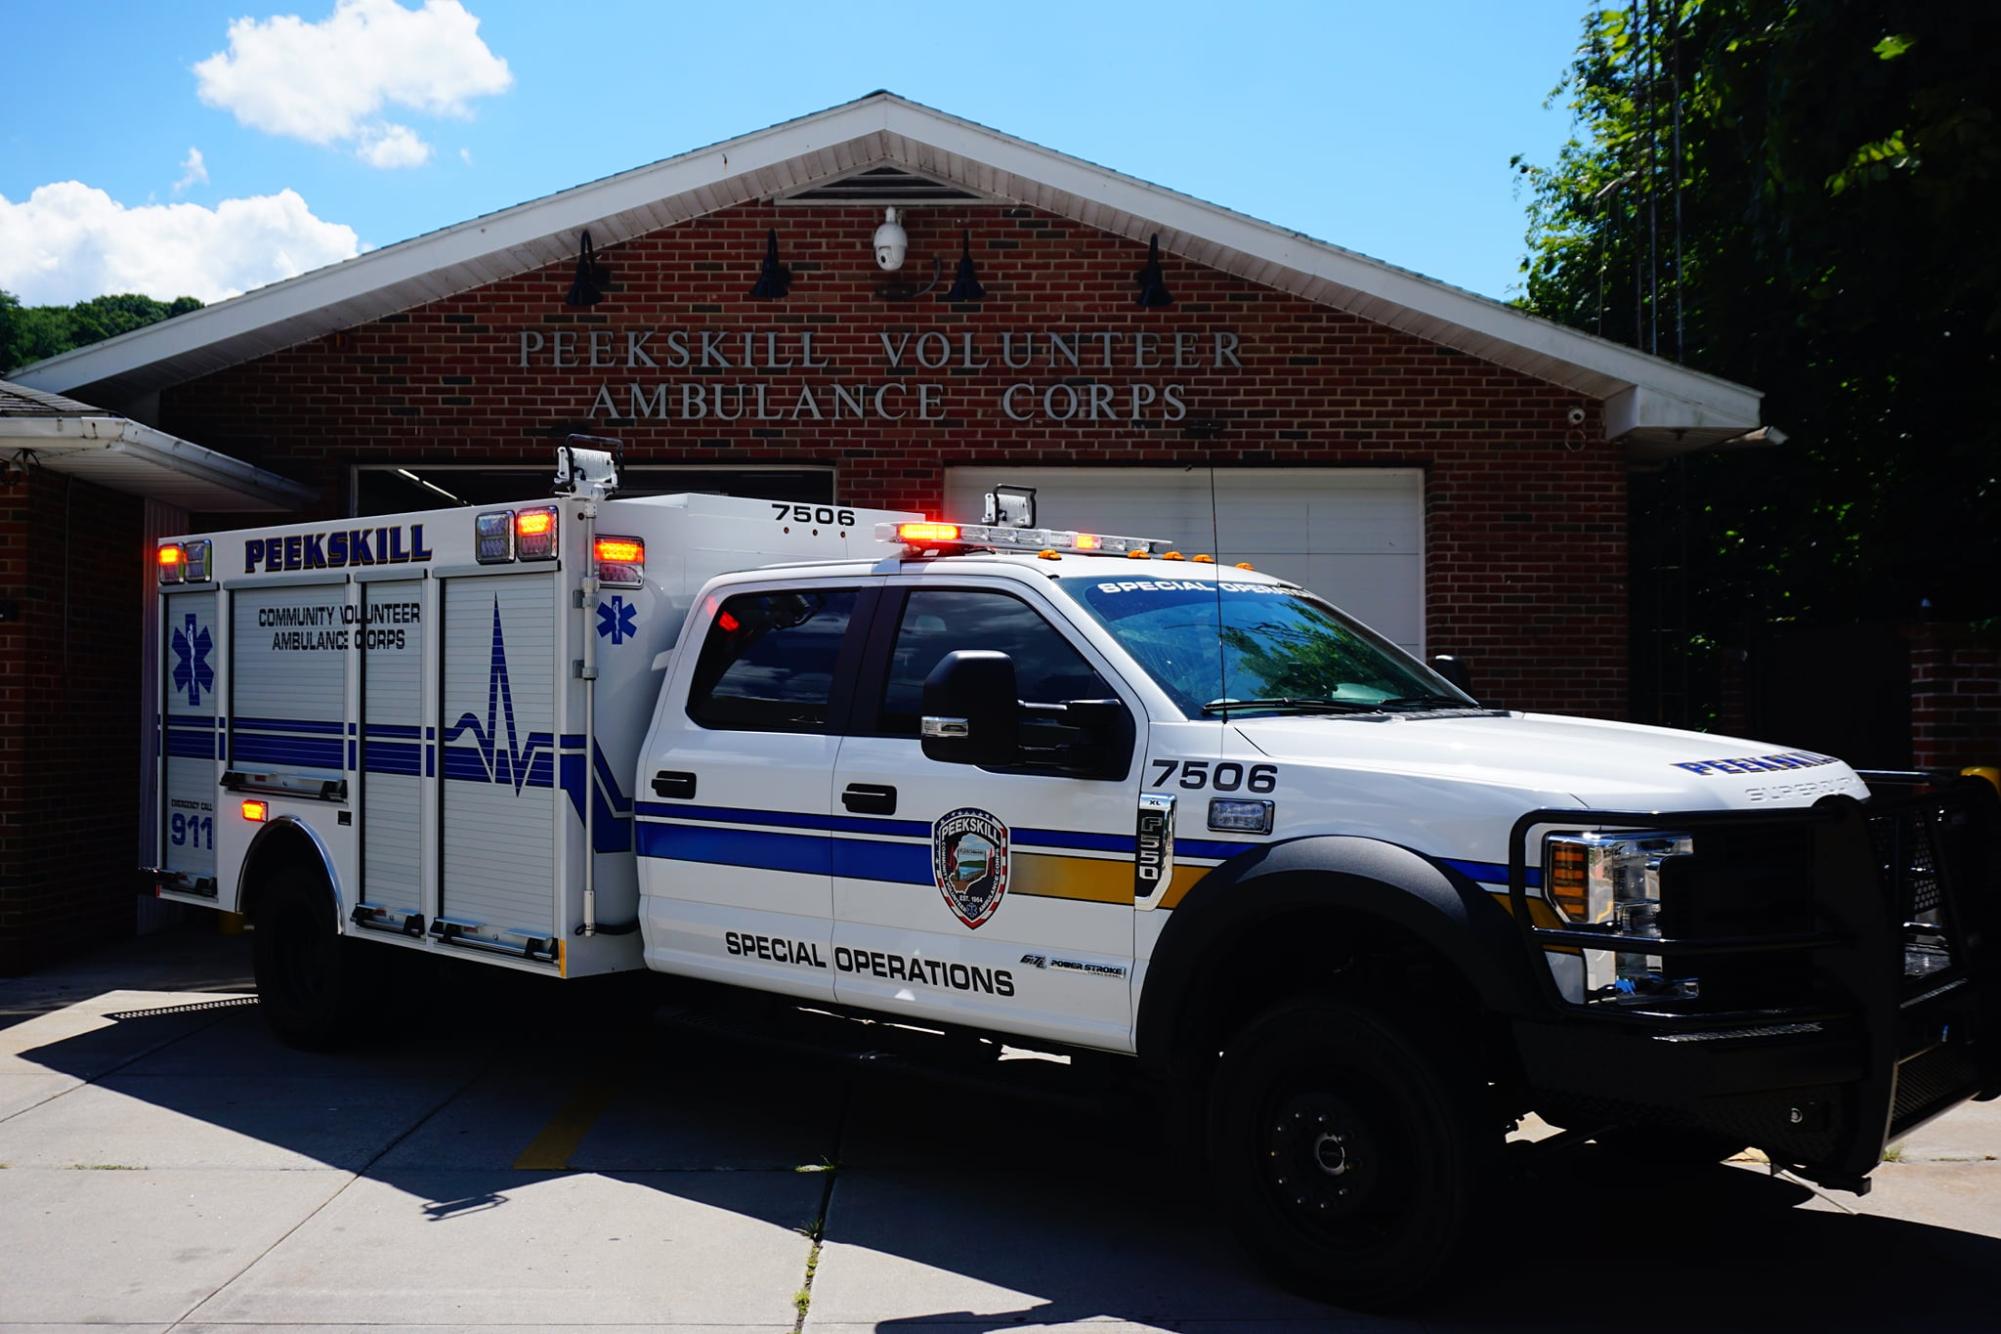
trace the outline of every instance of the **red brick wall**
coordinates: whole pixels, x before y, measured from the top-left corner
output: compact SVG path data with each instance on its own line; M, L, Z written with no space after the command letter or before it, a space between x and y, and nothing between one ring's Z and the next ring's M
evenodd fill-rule
M349 465L361 461L546 463L552 438L579 427L621 435L634 462L836 464L840 499L851 504L936 510L945 467L969 463L1281 466L1422 466L1426 471L1427 613L1430 648L1466 656L1480 691L1509 705L1621 717L1626 712L1626 480L1616 450L1601 440L1597 405L1556 387L1345 314L1166 256L1172 308L1139 310L1132 299L1146 247L1054 216L1020 208L912 209L905 216L912 258L898 280L928 280L932 255L943 257L945 290L966 228L988 297L981 307L881 300L868 240L880 216L867 209L780 208L752 203L599 252L613 274L607 301L587 311L564 308L572 266L556 265L341 332L164 392L162 427L322 487L324 514L344 511ZM627 328L812 332L814 356L832 370L707 371L715 381L769 381L776 404L790 404L800 384L938 383L938 420L637 421L588 415L600 379L627 408L626 382L708 382L700 371L563 370L519 363L519 331L607 332L616 359ZM1082 367L1006 369L996 352L999 333L1050 329L1157 333L1168 360L1178 331L1206 354L1218 329L1239 335L1243 368L1134 369L1128 343L1111 373L1099 372L1094 342ZM1099 422L1009 421L999 406L1003 389L1024 380L1038 392L1068 377L1087 400L1093 378L1108 381L1122 406L1132 383L1180 383L1185 419ZM878 338L936 329L979 336L987 368L887 369ZM785 301L749 301L768 227L775 227L794 285ZM1590 414L1581 430L1565 421L1574 406Z
M130 933L135 919L137 787L142 741L139 723L139 632L145 567L140 500L39 470L28 481L0 489L0 598L18 604L20 618L0 623L0 975L17 973L95 939Z
M1919 768L2001 765L2001 633L1990 629L1983 633L1966 626L1928 625L1911 628L1913 764Z

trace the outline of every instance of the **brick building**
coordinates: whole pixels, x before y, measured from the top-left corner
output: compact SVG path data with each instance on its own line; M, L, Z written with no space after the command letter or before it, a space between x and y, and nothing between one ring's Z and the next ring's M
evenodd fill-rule
M846 105L422 236L25 369L23 384L84 400L242 470L196 494L143 481L106 491L72 459L46 457L0 496L0 575L20 614L0 621L0 849L0 971L130 916L132 848L61 824L141 768L144 559L151 533L236 523L220 510L265 505L302 487L301 516L328 517L510 499L544 491L554 442L579 429L625 441L630 492L698 490L963 514L996 479L1037 486L1043 523L1157 535L1306 581L1414 652L1462 655L1482 694L1514 707L1623 717L1627 708L1627 477L1633 466L1742 437L1759 425L1757 392L1520 314L1506 306L879 92ZM83 710L94 720L89 759L58 758L44 740ZM894 272L879 268L871 243L890 208L907 236L908 259ZM91 593L84 617L53 590L58 568Z

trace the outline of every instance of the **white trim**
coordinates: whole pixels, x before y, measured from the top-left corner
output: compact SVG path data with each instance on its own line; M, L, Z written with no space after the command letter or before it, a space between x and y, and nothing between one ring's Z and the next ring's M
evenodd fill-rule
M58 472L72 473L113 489L164 499L184 509L222 512L292 510L308 505L317 493L311 488L232 457L117 415L52 417L10 417L0 421L0 451L28 450L40 465ZM119 469L114 476L98 465L114 462L113 455L136 464L136 469Z
M577 232L588 226L604 246L748 200L768 198L886 161L987 194L1070 216L1139 240L1157 233L1169 253L1340 309L1605 401L1639 390L1654 407L1616 415L1639 437L1673 451L1685 442L1676 432L1750 429L1758 425L1759 392L1532 316L1487 298L1021 140L884 92L405 241L36 364L17 373L18 382L53 391L98 386L131 397L571 256Z

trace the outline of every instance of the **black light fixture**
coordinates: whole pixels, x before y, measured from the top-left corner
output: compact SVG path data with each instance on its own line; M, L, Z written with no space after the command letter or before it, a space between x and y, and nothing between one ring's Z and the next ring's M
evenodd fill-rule
M775 229L768 229L767 247L758 278L749 295L752 299L767 300L782 299L789 295L791 270L779 262L778 245Z
M979 283L970 251L970 230L962 231L962 257L957 266L954 284L942 299L949 303L977 303L983 301L986 295L984 287Z
M1139 290L1135 303L1144 308L1157 308L1171 306L1175 300L1164 284L1164 275L1160 259L1158 233L1151 237L1148 262L1135 276Z
M573 282L565 299L565 304L574 307L588 307L599 303L605 296L603 289L610 281L610 271L596 260L589 230L585 230L582 234Z

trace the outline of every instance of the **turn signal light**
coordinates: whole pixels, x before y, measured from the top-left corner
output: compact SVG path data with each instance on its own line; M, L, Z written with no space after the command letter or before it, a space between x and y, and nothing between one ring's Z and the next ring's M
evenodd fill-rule
M932 522L904 522L897 525L898 539L911 545L926 545L957 542L960 536L960 528L956 524Z
M1566 842L1554 842L1551 848L1547 893L1552 902L1569 922L1584 922L1588 920L1587 851L1583 845Z
M246 799L241 802L241 814L245 820L253 822L265 822L268 818L268 803L262 800Z

